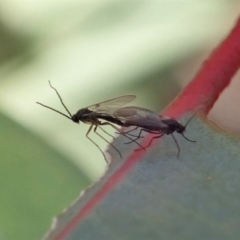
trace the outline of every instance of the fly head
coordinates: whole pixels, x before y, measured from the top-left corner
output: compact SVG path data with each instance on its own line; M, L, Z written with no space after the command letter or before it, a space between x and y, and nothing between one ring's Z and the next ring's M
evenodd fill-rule
M89 119L89 115L87 115L93 111L90 111L90 110L86 108L83 108L79 110L78 109L77 113L73 114L72 119L73 122L78 123L80 122L78 121L82 121L84 122L88 120Z

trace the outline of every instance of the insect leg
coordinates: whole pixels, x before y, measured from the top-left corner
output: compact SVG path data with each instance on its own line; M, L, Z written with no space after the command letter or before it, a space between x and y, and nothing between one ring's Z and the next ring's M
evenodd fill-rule
M146 147L146 148L150 146L152 144L153 140L158 139L156 138L160 138L166 133L163 133L157 136L153 137L152 138L149 143ZM152 133L151 131L150 133Z
M115 137L110 134L106 131L99 125L97 126L105 133L111 137L115 139Z
M129 133L137 129L139 127L136 127L128 131L121 131L124 132L125 135L129 135L130 136L138 138L135 140L142 138L141 136L137 136ZM117 134L122 134L118 132L117 132Z
M126 135L123 131L112 124L108 122L104 122L99 124L100 125L109 125L119 132L121 134L127 138L131 140L132 140L131 138ZM145 148L139 144L139 143L134 140L133 140L140 148L144 150L145 150Z
M94 124L92 124L89 128L86 134L86 137L100 150L103 155L106 162L107 163L108 163L104 153L101 149L88 135L91 131Z
M105 133L110 136L114 139L117 139L115 137L110 134L101 127L100 126L100 125L97 126ZM136 139L134 140L129 141L131 142L125 143L123 144L128 144L134 142L139 139L143 137L140 136L130 135L136 137ZM127 133L125 132L121 131L123 132L115 132L118 134L123 134L123 135ZM135 129L132 130L134 130L138 128L137 126Z
M137 129L138 127L138 126L128 131L123 132L125 133L125 134L133 131Z
M125 143L125 144L129 144L133 142L138 140L138 139L142 138L141 135L143 131L147 131L145 129L141 129L139 132L138 136L136 136L136 138L130 141ZM134 129L132 129L134 130L138 128L138 127ZM125 131L124 133L126 133ZM132 131L132 130L131 130L131 131Z
M96 125L94 129L94 132L106 142L112 146L119 154L122 159L122 156L120 152L114 145L109 142L96 131L98 126Z
M151 138L151 139L147 146L143 147L145 148L149 147L153 141L155 139L160 138L164 135L166 134L164 133L159 133L159 135ZM143 131L154 134L154 133L157 134L157 132L153 132L149 130L145 129L142 129ZM139 149L134 150L137 151L141 149Z
M187 141L192 142L196 142L196 141L188 139L183 133L181 134Z
M178 149L178 152L177 157L179 157L180 152L180 148L176 139L172 133L171 134L171 135L173 138L175 142Z

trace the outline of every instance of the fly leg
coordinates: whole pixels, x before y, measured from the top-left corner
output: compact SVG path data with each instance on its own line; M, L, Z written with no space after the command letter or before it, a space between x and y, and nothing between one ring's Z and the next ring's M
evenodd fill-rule
M94 132L106 142L114 148L119 154L122 159L122 156L120 152L114 145L109 142L102 136L96 131L98 126L97 124L94 129ZM105 133L105 130L104 131Z
M196 142L196 141L188 139L183 133L181 134L187 141L192 142Z
M176 139L172 133L171 134L171 135L173 138L178 149L178 152L177 157L179 157L180 152L180 148L178 143Z
M118 131L119 134L121 134L130 140L133 140L133 142L135 142L141 149L145 150L145 148L137 142L129 137L120 129L118 128L114 125L108 122L105 122L98 124L102 126L103 125L109 125L114 128L114 129Z
M93 126L95 125L93 123L89 128L86 134L86 137L100 150L103 155L106 162L107 163L108 163L104 153L98 145L88 136L91 131ZM94 130L95 132L95 130L97 126L96 126Z
M152 144L153 140L160 138L164 135L165 135L165 133L155 132L145 129L142 129L142 131L143 131L154 134L160 134L158 136L152 137L150 141L147 146L144 146L144 148L147 148ZM141 149L139 149L134 150L137 151Z
M126 135L128 135L132 137L136 137L135 141L136 140L137 140L143 137L139 136L137 136L129 133L137 129L139 127L136 127L128 131L121 131ZM117 132L117 134L123 134L118 132Z
M125 143L125 144L129 144L133 142L133 141L137 141L139 139L143 137L141 135L144 130L145 129L141 129L138 134L138 137L137 135L135 139ZM138 128L136 128L134 129L130 131L132 131L136 129ZM126 132L125 131L125 133L126 133Z
M106 131L99 125L97 126L105 133L114 139L116 138L114 136L110 134Z

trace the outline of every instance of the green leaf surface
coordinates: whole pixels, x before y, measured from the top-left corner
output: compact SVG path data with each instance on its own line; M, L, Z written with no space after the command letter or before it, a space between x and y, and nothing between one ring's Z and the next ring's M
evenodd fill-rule
M137 239L159 239L164 240L209 239L239 239L240 231L240 141L239 137L221 129L207 119L195 117L188 126L186 136L198 142L194 143L186 141L180 134L175 134L181 150L179 158L177 158L177 148L171 136L165 136L153 146L139 159L134 162L130 155L135 146L125 145L126 139L121 136L113 143L125 154L124 159L116 159L111 163L105 176L91 188L72 206L58 218L57 224L46 239L81 239L85 240L116 239L132 240ZM189 114L179 121L185 123L189 118ZM111 154L115 155L114 151L110 150Z
M40 239L43 235L52 220L53 216L64 209L66 205L68 205L79 195L79 189L83 189L89 182L85 175L70 162L33 135L18 125L2 115L0 115L0 144L1 148L0 155L0 163L1 161L0 173L0 238L5 240L27 240Z

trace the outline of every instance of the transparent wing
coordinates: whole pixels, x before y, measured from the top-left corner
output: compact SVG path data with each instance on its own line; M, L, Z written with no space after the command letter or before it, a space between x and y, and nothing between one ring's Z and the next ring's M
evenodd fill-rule
M144 128L153 127L162 128L169 127L163 122L161 121L167 118L154 112L150 110L138 107L132 106L128 106L130 107L126 107L118 109L114 112L113 116L123 122L132 125L139 126Z
M102 114L106 114L111 115L117 110L122 107L123 107L127 104L134 100L137 97L134 95L126 95L119 97L115 98L99 103L92 105L88 107L87 108L93 112L96 112Z

